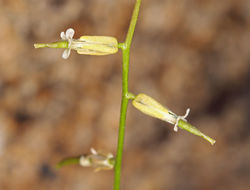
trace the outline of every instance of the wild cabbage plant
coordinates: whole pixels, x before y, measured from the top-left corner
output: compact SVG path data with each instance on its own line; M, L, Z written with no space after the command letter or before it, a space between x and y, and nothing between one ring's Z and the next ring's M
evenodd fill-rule
M179 127L195 135L202 137L213 145L215 140L206 135L189 123L186 119L191 109L187 108L185 116L179 116L148 95L141 93L136 95L129 91L128 86L128 77L130 57L130 49L136 24L137 22L141 1L142 0L136 0L136 1L126 38L124 42L118 43L116 38L108 36L83 36L78 39L74 39L74 30L70 28L60 34L61 40L53 43L38 43L34 44L35 48L42 48L46 47L51 48L61 48L65 49L61 58L67 59L73 49L79 54L92 55L96 55L100 56L118 53L119 48L122 52L122 90L120 114L120 119L118 137L117 151L115 157L110 153L106 154L99 152L92 148L91 153L77 157L73 157L65 159L58 163L58 167L71 164L79 164L85 167L93 167L97 170L108 169L114 169L114 190L120 190L121 169L123 150L127 109L128 103L131 102L134 107L145 114L167 122L174 125L174 131L177 132Z

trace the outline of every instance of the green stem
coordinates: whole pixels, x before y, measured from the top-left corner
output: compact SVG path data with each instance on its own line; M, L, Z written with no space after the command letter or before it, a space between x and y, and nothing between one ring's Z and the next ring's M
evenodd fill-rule
M127 110L128 102L129 99L133 99L134 96L128 91L128 77L129 67L130 49L133 36L138 17L139 10L140 8L141 0L136 0L136 2L128 31L126 38L125 43L121 43L119 44L119 48L121 48L123 53L123 57L122 76L122 97L121 104L120 117L119 132L117 149L115 166L114 171L115 169L114 180L114 190L119 190L120 188L121 169L123 150L125 132L126 118L126 114Z

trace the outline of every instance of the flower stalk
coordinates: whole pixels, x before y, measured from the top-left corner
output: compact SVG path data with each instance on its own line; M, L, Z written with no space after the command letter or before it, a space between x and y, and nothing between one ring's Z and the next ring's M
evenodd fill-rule
M62 48L67 49L68 47L68 41L57 41L59 42L45 43L35 43L34 46L36 48Z

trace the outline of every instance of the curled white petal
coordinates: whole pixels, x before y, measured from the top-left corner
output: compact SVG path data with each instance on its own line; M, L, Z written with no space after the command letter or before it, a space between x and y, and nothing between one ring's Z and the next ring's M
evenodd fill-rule
M114 157L112 153L108 153L107 156L108 160L109 159Z
M90 149L90 150L93 155L97 155L98 154L96 150L93 148Z
M91 163L89 159L87 158L89 157L81 156L80 158L80 162L79 160L81 166L87 167L91 166Z
M62 40L67 40L68 42L68 49L64 50L63 55L62 53L62 58L67 59L69 57L71 50L71 44L73 40L73 38L75 31L71 28L70 28L65 31L67 32L62 32L61 31L60 36Z
M70 28L66 30L66 38L68 39L72 39L74 35L75 32L74 29Z
M61 31L60 36L62 40L67 40L66 36L64 32L62 32Z
M190 109L189 107L186 111L185 115L183 116L178 116L175 123L174 130L176 133L178 130L178 123L181 118L182 120L186 121L186 117L187 117L190 111Z
M71 50L72 49L65 49L62 55L63 60L64 59L67 59L69 57Z

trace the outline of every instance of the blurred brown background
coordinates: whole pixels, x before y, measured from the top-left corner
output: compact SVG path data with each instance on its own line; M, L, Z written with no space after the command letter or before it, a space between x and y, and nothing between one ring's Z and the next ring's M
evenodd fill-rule
M175 134L172 125L144 115L129 105L122 176L122 189L127 190L238 190L250 190L250 140L249 136L250 78L250 0L142 0L142 6L131 52L130 82L129 87L133 93L143 92L155 98L179 115L184 114L187 107L192 108L188 120L204 132L218 141L212 146L202 139L181 130ZM47 42L59 40L60 32L72 27L76 32L76 38L82 35L108 35L117 37L120 43L125 37L134 3L132 0L0 0L0 35L1 39L0 52L0 190L54 189L71 190L111 190L113 183L113 171L102 171L94 174L93 169L71 166L56 171L53 166L63 158L89 152L90 147L107 152L115 153L117 140L121 89L121 52L114 55L98 57L79 55L73 50L68 60L61 59L62 49L45 49L35 50L32 44L36 42Z

